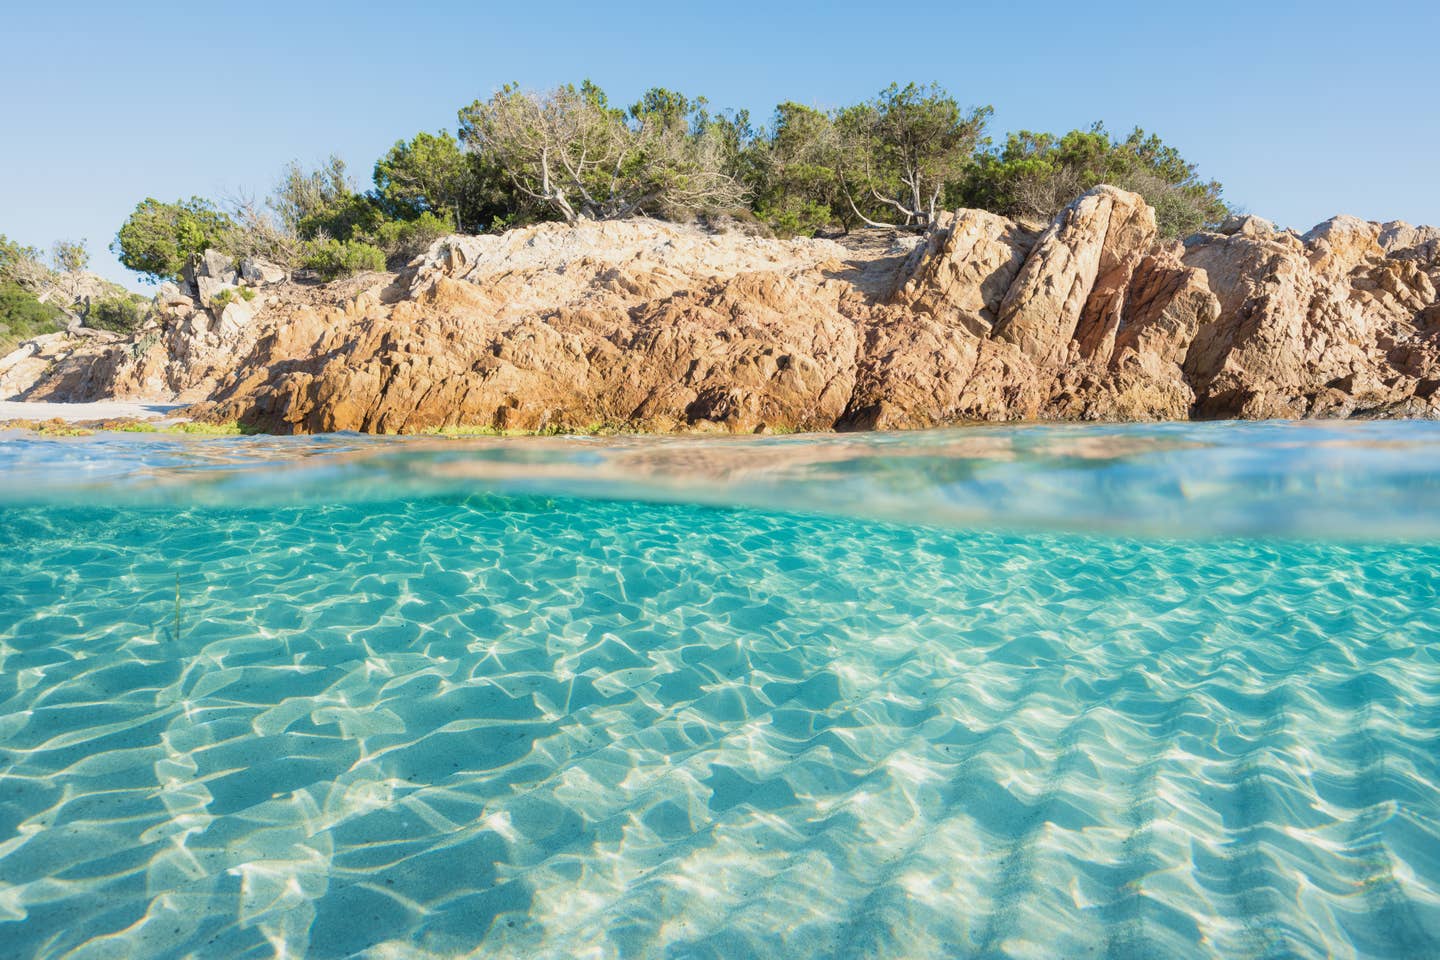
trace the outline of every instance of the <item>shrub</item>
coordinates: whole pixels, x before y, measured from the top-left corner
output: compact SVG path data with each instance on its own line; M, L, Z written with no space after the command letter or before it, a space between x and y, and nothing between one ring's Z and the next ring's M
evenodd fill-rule
M121 295L92 301L85 316L85 325L92 328L106 330L122 334L131 332L138 327L144 316L140 304L128 296Z
M178 279L187 261L211 247L224 248L226 237L235 227L231 217L213 207L209 201L193 197L189 200L166 204L150 197L141 202L123 224L110 248L124 266L146 275L153 282L160 279Z
M389 221L381 224L375 232L375 244L389 257L397 257L408 260L428 249L433 242L455 231L449 217L441 217L427 211L414 219L405 221Z
M246 287L222 289L211 298L211 307L222 308L226 305L237 300L251 301L257 296L253 289Z
M365 271L383 271L386 267L386 259L383 251L373 245L358 241L341 241L331 239L312 243L304 260L304 265L320 274L327 281Z
M63 311L51 304L41 302L32 294L16 283L0 283L0 354L8 353L17 344L33 337L63 329L66 323Z

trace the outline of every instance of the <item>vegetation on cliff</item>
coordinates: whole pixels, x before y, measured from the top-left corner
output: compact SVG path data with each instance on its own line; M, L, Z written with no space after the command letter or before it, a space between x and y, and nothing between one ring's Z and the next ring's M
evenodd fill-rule
M6 353L22 341L64 329L76 318L89 327L127 334L141 323L149 302L87 271L90 253L85 241L58 240L52 245L48 266L39 249L10 240L0 233L0 354Z
M1157 210L1163 236L1180 236L1228 215L1218 182L1204 180L1175 148L1140 130L1118 139L1100 125L1059 135L1020 130L997 142L987 134L992 107L965 108L939 85L893 84L866 102L825 110L788 101L778 105L769 123L757 127L746 111L713 111L706 99L656 87L625 108L589 81L538 94L510 85L459 110L458 131L421 132L397 143L373 165L370 188L360 189L338 156L309 171L293 162L263 205L241 198L223 210L212 201L140 202L112 245L123 264L156 279L177 277L187 259L209 245L236 256L260 256L290 268L310 267L327 278L408 259L448 232L479 233L550 220L573 222L645 216L669 220L733 218L784 237L844 231L867 224L922 231L945 209L976 207L1023 220L1046 221L1086 189L1105 182L1136 191Z
M63 312L53 305L39 301L34 294L15 283L0 283L0 354L8 353L19 342L63 328L65 324Z

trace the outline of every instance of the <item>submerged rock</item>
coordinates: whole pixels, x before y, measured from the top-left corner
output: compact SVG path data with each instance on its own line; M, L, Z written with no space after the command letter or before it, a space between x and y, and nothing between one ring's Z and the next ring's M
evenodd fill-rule
M78 400L139 396L195 402L194 414L281 431L414 431L461 424L509 429L579 428L606 422L646 429L756 430L911 427L966 420L1440 415L1440 231L1336 217L1302 236L1249 216L1176 244L1157 241L1154 213L1137 194L1100 186L1077 200L1039 235L1003 217L972 209L945 214L923 239L862 233L844 241L762 239L649 221L538 225L495 235L445 238L399 274L370 274L320 288L291 283L250 263L207 257L197 264L192 281L268 283L263 303L230 302L212 316L176 289L157 298L161 328L118 343L83 343L64 337L20 358L0 361L0 382L12 395Z

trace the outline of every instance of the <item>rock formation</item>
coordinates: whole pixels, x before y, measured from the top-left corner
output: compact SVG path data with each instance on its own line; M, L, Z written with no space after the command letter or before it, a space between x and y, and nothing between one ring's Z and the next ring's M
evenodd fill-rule
M295 284L269 266L204 259L183 286L162 286L153 326L127 339L77 341L60 333L0 360L0 397L82 400L116 397L193 401L193 414L283 432L349 431L408 432L459 425L529 430L611 424L654 430L731 430L919 427L966 420L1440 416L1440 230L1336 217L1302 236L1249 216L1176 244L1157 241L1154 212L1135 194L1101 186L1082 196L1039 234L994 214L967 209L943 216L925 238L863 234L849 240L768 240L647 221L539 225L502 234L444 239L398 274L371 274L328 286Z

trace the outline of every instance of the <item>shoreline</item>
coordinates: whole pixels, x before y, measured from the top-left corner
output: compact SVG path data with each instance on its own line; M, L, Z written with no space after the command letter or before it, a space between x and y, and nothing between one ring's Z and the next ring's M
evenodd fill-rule
M130 420L153 424L157 426L192 422L190 417L172 415L174 411L185 409L190 404L158 401L105 400L99 401L70 403L35 401L0 400L0 426L15 421L40 422L58 420L68 423L87 423L117 420Z

